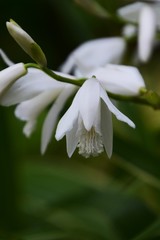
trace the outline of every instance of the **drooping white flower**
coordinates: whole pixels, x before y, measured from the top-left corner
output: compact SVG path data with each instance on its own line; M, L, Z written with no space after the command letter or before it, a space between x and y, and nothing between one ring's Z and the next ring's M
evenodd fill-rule
M28 74L20 78L10 87L0 99L0 104L4 106L9 106L13 105L18 104L15 111L16 116L23 121L27 121L23 129L23 133L28 137L30 136L36 127L37 119L41 113L48 105L52 104L51 108L44 122L42 133L41 148L41 152L44 153L47 147L47 146L51 139L53 131L56 127L57 121L59 114L63 108L67 99L76 91L77 87L73 85L65 83L59 82L50 77L44 73L40 70L32 68L28 68ZM75 79L73 77L66 74L58 73L59 75ZM15 68L15 65L11 66Z
M136 2L137 3L130 4L126 6L119 9L117 13L122 17L125 19L130 21L134 23L138 23L139 25L138 32L139 30L138 37L138 51L139 57L141 61L146 62L149 58L152 52L153 47L157 28L158 29L160 29L160 4L157 0L152 3Z
M93 73L94 77L87 79L77 93L70 107L61 119L58 124L56 132L56 139L59 140L63 138L66 134L67 146L67 152L69 157L71 157L77 146L79 149L79 154L80 154L86 157L92 156L96 156L102 152L104 147L109 157L111 157L112 151L112 140L113 136L112 123L111 112L121 121L125 122L132 127L135 127L134 123L117 109L112 103L108 97L106 90L116 94L121 94L127 96L134 96L139 94L140 88L145 87L144 81L137 69L133 67L122 66L112 65L108 64L105 68L100 68L96 69Z
M27 69L26 69L24 64L23 63L20 63L16 64L6 68L6 69L0 71L0 96L2 96L2 95L7 89L8 88L19 78L27 73Z
M29 67L28 72L25 76L19 78L7 91L1 98L0 100L0 104L4 106L9 106L17 104L30 99L50 89L54 89L56 91L63 89L64 85L64 84L55 80L44 73L40 70L34 68L30 68ZM13 67L15 66L14 64Z
M89 73L93 70L98 67L104 66L108 63L112 63L119 64L121 60L126 48L126 43L124 39L120 37L114 37L112 38L107 38L97 39L89 41L86 42L81 45L72 52L62 66L60 70L65 73L68 73L73 72L75 76L82 77L86 76Z

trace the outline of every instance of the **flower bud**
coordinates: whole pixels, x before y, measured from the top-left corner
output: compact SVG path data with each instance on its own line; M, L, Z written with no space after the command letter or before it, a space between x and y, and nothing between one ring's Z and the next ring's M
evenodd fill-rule
M6 25L8 30L10 34L14 39L27 54L37 63L42 66L46 66L47 65L47 61L45 55L40 47L28 34L28 33L23 30L17 23L12 20L9 21L11 22L7 22Z
M3 94L6 89L18 79L27 73L27 69L26 69L24 64L23 63L19 63L14 65L13 65L1 71L0 72L0 97Z

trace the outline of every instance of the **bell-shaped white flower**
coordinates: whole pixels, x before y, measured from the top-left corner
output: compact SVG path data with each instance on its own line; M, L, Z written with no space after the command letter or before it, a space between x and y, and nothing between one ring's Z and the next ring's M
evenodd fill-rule
M108 63L112 63L119 64L121 60L126 48L126 43L124 39L120 37L115 37L111 38L107 38L97 39L89 41L86 42L81 45L72 52L62 66L60 70L65 73L68 73L73 72L75 76L81 77L85 76L96 68L99 67L106 65Z
M156 30L160 28L160 5L158 1L151 4L142 2L137 2L118 9L118 14L125 19L130 21L134 23L138 23L139 24L138 43L138 51L139 57L141 61L146 62L149 58L152 52L153 47L155 38Z
M140 73L137 68L133 67L124 66L118 65L108 64L104 67L98 68L92 72L93 77L88 79L82 86L77 93L74 99L72 104L68 110L62 118L59 123L56 132L56 139L59 140L65 135L67 140L67 152L69 157L71 157L77 146L79 149L79 153L86 157L95 156L102 152L104 147L109 157L110 157L112 153L112 140L113 136L111 112L121 121L128 123L131 127L135 127L134 123L119 111L112 103L108 97L106 91L115 94L126 96L135 96L139 94L141 88L145 88L145 84L143 79Z
M13 65L1 71L0 72L0 96L13 84L16 80L27 73L27 69L26 69L24 64L23 63L20 63Z
M93 77L85 81L85 82L79 90L76 95L70 107L61 119L58 124L55 137L58 140L62 139L66 134L67 146L67 152L69 157L71 157L77 146L79 149L79 153L85 157L96 156L100 154L105 149L110 158L112 154L112 142L113 134L112 123L112 119L111 112L121 121L125 122L131 126L131 127L135 127L134 123L117 109L112 103L109 99L107 94L100 82L98 78Z

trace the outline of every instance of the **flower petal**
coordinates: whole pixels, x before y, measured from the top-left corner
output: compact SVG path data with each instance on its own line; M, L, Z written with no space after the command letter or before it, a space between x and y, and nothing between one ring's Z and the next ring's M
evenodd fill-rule
M83 121L85 127L87 131L89 131L93 125L96 115L99 104L100 98L100 89L99 91L100 86L98 81L94 78L92 78L85 81L85 82L80 89L77 94L78 96L78 102L80 114Z
M67 150L68 156L71 157L75 150L77 146L78 142L78 138L76 134L77 133L78 125L78 118L73 125L73 128L68 132L66 134Z
M101 127L103 143L108 156L110 158L112 154L113 144L113 132L112 119L112 115L110 111L106 105L103 101L102 99L101 104Z
M11 66L15 64L15 63L11 61L2 49L0 49L0 55L2 59L7 66Z
M73 86L68 86L70 87L66 87L60 94L56 100L53 104L44 122L42 130L41 147L41 153L44 154L49 143L51 139L53 131L54 130L58 120L58 117L66 101L75 90L77 88Z
M23 63L18 63L6 68L6 69L0 71L0 95L4 93L8 87L9 87L19 78L28 73L27 72L27 71Z
M15 111L15 115L20 119L26 121L33 120L37 118L40 113L44 110L44 108L54 101L54 99L58 96L59 92L59 91L50 90L49 92L49 90L45 92L40 94L37 96L29 100L23 102L18 105Z
M29 121L25 124L25 125L23 129L23 132L26 137L30 137L33 132L35 129L37 122L36 120L31 120Z
M118 120L125 122L130 126L134 128L135 128L135 124L127 117L116 108L112 103L109 98L107 94L104 90L105 89L101 88L100 93L101 97L106 104L109 110L115 115Z
M64 72L65 73L70 73L72 70L75 64L75 61L73 53L71 53L64 63L60 66L60 71Z
M156 18L154 10L148 5L147 5L143 7L140 13L139 24L139 33L138 37L139 39L138 43L139 55L140 59L144 62L146 62L149 58L150 57L154 41L154 39L156 32Z
M156 17L156 22L159 29L160 29L160 7L159 0L156 2L154 3L156 4L152 4L152 7L155 13Z
M106 90L107 91L115 94L119 94L127 96L131 96L138 95L139 93L140 88L145 87L145 84L143 79L140 73L137 68L133 67L118 65L107 64L105 68L99 68L93 72L91 73L99 80L102 85Z
M130 21L137 23L139 18L140 12L145 5L145 3L137 2L136 3L130 4L118 9L117 14L119 15L123 18Z
M78 117L78 110L79 112L78 106L78 102L77 93L70 107L69 108L60 120L57 127L55 136L56 140L58 140L62 139L64 135L72 129L75 122Z
M85 43L81 45L71 53L65 63L62 66L60 71L69 72L75 67L75 69L74 74L79 77L82 76L87 76L91 70L92 71L95 67L103 66L107 63L119 63L124 52L126 48L126 43L124 39L120 37L115 37L113 38L108 38L96 39L91 41L85 42ZM112 51L109 50L112 49Z
M27 75L26 75L15 82L2 97L0 100L0 104L4 106L8 106L13 105L32 98L41 93L44 91L52 89L62 89L66 84L61 83L48 76L48 75L44 73L40 70L32 68L29 68L28 71Z

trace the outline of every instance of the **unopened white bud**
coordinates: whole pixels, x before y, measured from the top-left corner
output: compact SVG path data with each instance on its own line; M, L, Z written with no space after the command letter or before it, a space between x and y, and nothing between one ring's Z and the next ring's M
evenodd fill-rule
M14 39L27 54L37 63L42 66L46 66L47 65L47 61L45 55L39 45L31 38L29 34L22 29L17 23L12 20L9 21L11 22L7 22L6 25L8 30L10 34Z

